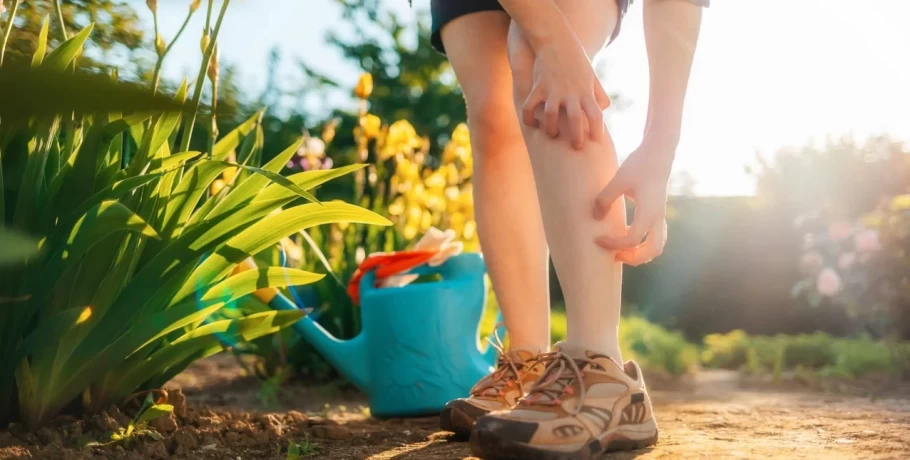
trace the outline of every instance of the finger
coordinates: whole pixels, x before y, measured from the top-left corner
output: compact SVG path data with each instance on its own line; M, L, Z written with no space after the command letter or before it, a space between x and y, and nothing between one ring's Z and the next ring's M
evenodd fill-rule
M662 254L665 247L667 234L666 221L658 218L658 222L654 224L648 232L646 242L635 248L618 251L615 257L617 261L630 265L635 266L647 263L651 261Z
M639 246L642 242L646 231L649 227L650 222L640 215L636 215L625 236L618 237L602 236L596 238L595 242L601 247L608 250L620 250L633 248Z
M535 115L536 108L545 101L545 92L541 86L535 86L532 90L525 102L522 108L522 114L523 122L528 126L535 128L539 128L539 123Z
M548 135L554 138L559 135L558 122L561 103L560 99L553 97L551 97L546 100L545 111L545 129Z
M577 100L569 100L566 104L566 110L568 121L569 130L571 135L571 140L573 147L579 150L583 148L586 134L584 127L584 123L582 107Z
M595 220L603 220L608 214L612 206L617 200L621 199L625 191L625 185L624 176L621 175L622 171L620 170L596 197L594 205L593 216Z
M601 110L606 110L611 104L610 98L601 84L600 81L595 81L594 88L594 96L598 105Z
M589 125L590 138L594 141L598 141L603 137L604 131L603 113L597 103L594 99L586 98L583 106Z

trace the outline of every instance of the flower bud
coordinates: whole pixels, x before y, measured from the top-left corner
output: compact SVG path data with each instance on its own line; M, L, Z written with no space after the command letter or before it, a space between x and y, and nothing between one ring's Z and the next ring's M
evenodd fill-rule
M199 7L201 3L201 0L193 0L191 3L190 8L190 12L195 12Z
M354 90L354 94L359 98L364 100L368 98L372 92L373 88L373 79L371 74L367 73L363 73L360 77L358 82Z
M219 74L219 51L217 42L214 47L207 71L208 76L214 85L218 82Z
M200 42L200 47L203 54L205 54L207 51L210 44L210 35L206 32L205 31Z
M153 14L157 14L157 0L146 0L147 5L150 10Z
M160 34L157 34L155 44L156 50L159 56L162 56L165 52L167 48L166 42Z

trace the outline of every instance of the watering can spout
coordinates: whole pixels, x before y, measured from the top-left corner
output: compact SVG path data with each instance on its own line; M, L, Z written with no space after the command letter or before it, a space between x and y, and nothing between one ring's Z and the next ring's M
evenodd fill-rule
M299 334L336 368L356 387L362 391L369 392L369 378L367 370L367 363L364 337L362 333L350 340L339 340L333 336L315 321L307 316L301 319L291 327ZM275 308L282 309L298 309L296 305L286 297L279 294L269 304Z

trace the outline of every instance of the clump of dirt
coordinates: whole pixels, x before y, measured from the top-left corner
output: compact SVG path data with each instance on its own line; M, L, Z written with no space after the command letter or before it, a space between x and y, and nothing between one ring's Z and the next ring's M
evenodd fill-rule
M221 358L201 362L170 384L182 386L184 393L169 391L170 402L175 404L174 417L157 421L155 429L164 436L159 440L147 437L116 446L79 448L89 435L98 439L107 429L119 427L127 416L112 407L87 421L64 420L31 434L16 428L0 432L0 459L118 460L123 459L286 459L288 447L293 444L304 458L332 459L413 460L473 459L466 444L452 441L449 434L438 430L438 418L376 420L370 417L365 396L342 386L291 385L279 395L279 405L265 408L258 394L261 384L241 375ZM743 379L735 372L711 371L682 380L647 372L661 434L657 447L612 455L611 459L652 458L865 458L910 459L910 390L905 386L892 387L861 397L852 392L818 391L794 384Z

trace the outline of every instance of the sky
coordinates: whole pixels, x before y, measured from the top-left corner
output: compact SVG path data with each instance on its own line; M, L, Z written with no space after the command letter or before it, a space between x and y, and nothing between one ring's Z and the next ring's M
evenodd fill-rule
M744 166L754 162L756 153L768 156L780 148L797 146L831 137L851 136L858 139L885 133L910 142L910 11L909 0L717 0L705 12L688 93L674 174L686 173L696 181L695 192L699 195L746 195L754 192L754 181L746 174ZM244 88L253 98L263 91L268 52L277 45L283 56L282 74L291 82L299 74L295 63L302 60L352 87L361 71L323 44L328 30L345 32L345 25L333 0L235 0L226 17L221 36L221 60L236 65ZM620 94L626 102L619 110L608 112L610 130L621 158L633 150L641 140L648 100L648 72L642 25L642 0L636 1L625 20L621 37L597 57L607 91ZM200 58L197 37L205 16L198 13L185 38L176 46L165 65L165 76L176 79L196 72ZM159 0L161 30L166 39L174 35L184 17L189 0ZM415 17L406 0L383 0L386 5L410 20ZM151 24L151 17L140 0L134 0L144 20ZM413 0L416 10L428 10L430 0ZM335 107L350 101L330 101Z

